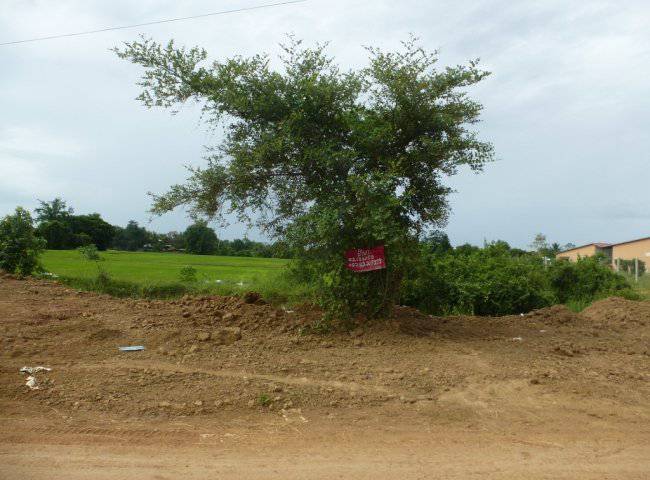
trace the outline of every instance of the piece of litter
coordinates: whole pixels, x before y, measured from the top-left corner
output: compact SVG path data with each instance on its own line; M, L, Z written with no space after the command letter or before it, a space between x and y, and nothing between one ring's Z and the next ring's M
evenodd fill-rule
M44 371L51 371L51 368L43 367L44 366L29 367L25 366L20 369L21 374L22 373L26 373L33 374Z
M523 341L523 338L521 337L514 337L510 340L515 341Z
M308 421L302 414L301 409L282 409L280 413L286 422L291 423L295 423L299 422L304 423L308 423Z
M145 347L143 346L126 346L122 347L119 347L119 350L122 351L140 351L145 350Z
M41 366L31 367L25 366L18 370L22 373L26 373L30 375L27 377L25 385L32 390L36 390L41 388L40 387L34 374L41 372L48 372L52 370L51 368Z
M526 315L524 313L520 313L520 316L523 317Z
M32 390L40 389L40 387L38 385L35 377L30 375L27 379L25 385L29 387Z

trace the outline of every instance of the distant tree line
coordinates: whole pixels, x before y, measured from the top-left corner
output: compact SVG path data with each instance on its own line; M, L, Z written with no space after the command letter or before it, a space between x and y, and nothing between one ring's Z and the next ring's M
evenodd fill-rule
M48 249L60 250L71 249L93 244L100 250L112 249L128 251L183 251L194 254L206 254L234 256L267 257L286 257L290 254L281 243L269 244L248 239L222 240L218 238L216 232L203 221L198 221L191 225L183 232L172 231L165 233L153 232L140 225L133 219L124 227L114 226L102 219L99 213L75 215L73 210L61 197L50 201L39 201L40 206L35 209L35 217L37 225L36 234L45 240Z

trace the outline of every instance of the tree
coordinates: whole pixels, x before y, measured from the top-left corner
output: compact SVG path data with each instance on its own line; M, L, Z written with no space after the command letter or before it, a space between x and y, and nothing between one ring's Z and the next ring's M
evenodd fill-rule
M0 223L0 268L10 273L15 273L21 276L30 275L33 271L39 267L39 255L45 247L45 241L41 238L37 236L30 213L21 207L17 207L14 214L5 216Z
M454 249L453 248L446 233L440 230L434 230L425 237L422 242L427 250L431 253L436 254L441 254L446 253Z
M548 257L554 258L556 255L562 251L562 248L560 244L556 242L553 242L548 248L546 253Z
M185 248L185 241L183 233L175 231L170 231L162 236L162 241L165 247L168 245L174 249L179 250Z
M71 248L74 242L74 238L69 223L69 216L67 219L57 220L51 220L43 221L38 225L37 230L38 235L45 239L47 244L47 249L61 250Z
M197 254L213 254L217 248L218 242L217 236L213 230L207 226L207 222L203 221L198 221L187 228L184 233L185 243L186 250L190 253Z
M128 222L126 227L122 229L116 229L116 233L112 244L119 250L135 251L143 248L145 244L149 243L152 239L153 236L144 227L140 227L137 221L132 220Z
M549 248L549 243L548 245L547 237L541 233L537 233L533 241L530 246L532 250L542 255L544 255Z
M92 243L100 250L106 250L110 245L115 233L115 227L103 220L98 213L84 215L73 215L69 217L69 222L72 232L75 237L74 243L74 247L86 245Z
M488 75L471 60L468 65L436 69L437 55L421 49L414 38L404 43L401 52L387 52L368 47L369 66L361 70L342 72L326 54L322 45L307 49L293 39L283 47L282 69L272 70L268 56L237 57L205 65L206 50L177 48L171 40L166 46L144 39L114 50L118 56L145 67L139 99L148 107L172 107L192 99L204 102L204 117L212 124L222 123L227 129L224 142L207 157L207 167L193 169L187 183L173 186L167 194L154 197L153 212L162 214L184 204L193 216L222 219L226 211L237 213L240 218L261 227L271 238L284 240L293 253L309 264L322 293L321 302L332 315L349 318L360 312L369 317L386 315L397 298L403 275L417 255L420 234L428 227L444 224L448 214L447 196L451 190L442 181L463 165L479 172L492 157L492 147L468 127L478 122L482 105L468 98L465 90ZM352 273L344 267L344 252L350 248L382 245L387 249L388 269L361 274Z
M53 221L65 221L68 217L74 213L73 208L67 206L66 202L58 196L55 199L49 202L38 199L40 206L35 209L37 223L41 223Z

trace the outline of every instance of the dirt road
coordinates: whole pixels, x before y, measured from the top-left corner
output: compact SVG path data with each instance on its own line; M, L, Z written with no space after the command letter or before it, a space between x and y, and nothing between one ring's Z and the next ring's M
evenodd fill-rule
M402 307L391 322L380 326L362 326L351 334L315 335L306 328L318 313L306 308L293 312L231 298L184 299L176 302L131 301L72 291L52 283L1 278L0 283L0 327L3 333L0 375L0 479L179 479L430 479L650 479L650 304L614 299L603 300L577 316L559 306L521 316L494 318L432 318ZM35 373L40 389L29 390L21 366L49 366L53 371ZM145 352L120 353L117 346L145 344Z

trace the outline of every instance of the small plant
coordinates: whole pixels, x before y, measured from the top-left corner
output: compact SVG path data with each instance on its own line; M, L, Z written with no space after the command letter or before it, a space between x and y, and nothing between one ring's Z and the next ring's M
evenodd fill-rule
M189 265L184 267L180 271L179 276L181 282L193 283L197 281L197 269Z
M102 259L95 244L89 244L87 245L81 246L77 248L79 252L86 260L91 261L98 261L102 260Z
M108 286L111 282L111 278L109 273L102 269L99 269L96 279L98 285L104 287Z
M258 400L259 405L265 407L269 406L272 402L272 400L268 394L263 393L259 395Z

